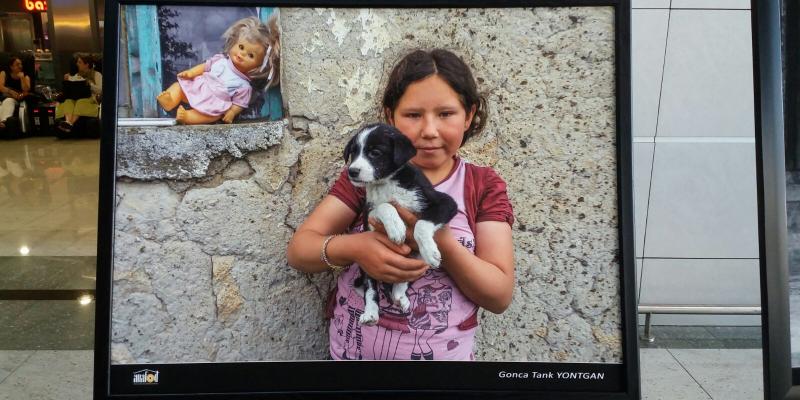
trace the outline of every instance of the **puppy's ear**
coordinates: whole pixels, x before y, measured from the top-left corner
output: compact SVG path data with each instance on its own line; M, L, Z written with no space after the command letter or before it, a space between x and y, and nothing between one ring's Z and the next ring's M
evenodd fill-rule
M394 128L391 135L393 142L393 161L395 165L399 166L404 164L411 160L415 156L417 152L411 141L404 135Z
M358 132L356 132L348 142L345 147L343 155L345 163L349 163L350 162L350 158L354 150L356 145L356 141L358 136Z

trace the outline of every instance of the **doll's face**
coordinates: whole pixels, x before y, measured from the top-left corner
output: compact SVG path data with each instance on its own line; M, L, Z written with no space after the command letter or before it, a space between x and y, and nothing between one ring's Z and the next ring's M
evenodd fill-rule
M242 38L240 38L229 51L228 55L235 67L241 72L246 74L252 70L261 66L264 59L266 50L262 44L248 41Z

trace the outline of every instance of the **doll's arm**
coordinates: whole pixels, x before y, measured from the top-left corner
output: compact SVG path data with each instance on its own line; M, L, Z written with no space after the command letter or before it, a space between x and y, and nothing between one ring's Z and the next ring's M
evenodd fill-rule
M224 123L231 123L244 109L243 107L233 104L229 110L225 113L222 119Z
M177 74L177 78L189 79L193 79L198 76L202 75L205 70L205 63L199 64L187 70L182 71Z

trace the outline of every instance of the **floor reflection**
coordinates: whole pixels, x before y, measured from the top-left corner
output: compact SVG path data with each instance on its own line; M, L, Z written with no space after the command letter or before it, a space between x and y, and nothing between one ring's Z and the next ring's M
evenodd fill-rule
M96 252L98 182L99 162L99 141L59 141L53 138L33 138L18 141L0 142L0 210L0 256L26 255L33 256L94 256Z
M96 285L96 251L99 160L99 140L69 141L52 138L32 138L12 141L0 141L0 247L0 327L0 351L42 350L86 350L93 348L94 306L92 299Z

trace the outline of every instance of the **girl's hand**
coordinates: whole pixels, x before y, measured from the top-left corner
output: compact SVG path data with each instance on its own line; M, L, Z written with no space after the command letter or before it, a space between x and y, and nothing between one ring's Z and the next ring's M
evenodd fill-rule
M414 281L423 275L429 267L424 261L406 257L411 249L406 245L397 245L391 242L384 233L371 231L358 234L359 239L355 257L355 261L364 269L369 276L386 283L394 283Z
M407 227L406 232L406 238L404 243L408 245L411 249L418 252L419 249L414 237L414 228L419 218L411 211L392 202L392 204ZM442 240L447 240L446 237L452 237L452 233L447 225L446 225L436 231L434 235L434 240L438 243ZM381 222L374 218L369 218L369 224L373 226L374 230L385 234L385 228Z
M406 226L406 238L404 242L406 244L414 251L418 251L418 246L413 236L414 228L418 219L416 215L407 209L394 203L391 203L395 208ZM385 234L386 232L384 225L377 219L370 217L369 219L369 223L375 231Z

